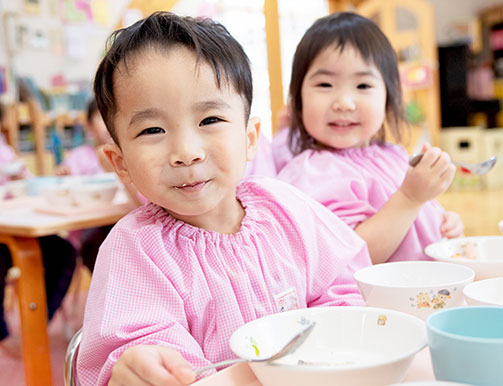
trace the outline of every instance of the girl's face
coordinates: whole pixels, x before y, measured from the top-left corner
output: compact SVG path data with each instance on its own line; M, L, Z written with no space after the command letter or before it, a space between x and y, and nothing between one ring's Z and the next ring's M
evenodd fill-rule
M106 145L105 152L123 182L133 183L142 195L167 210L173 217L204 229L230 233L238 229L244 212L236 197L235 189L243 174L247 160L252 160L256 149L259 122L254 118L245 123L245 106L243 98L224 82L218 89L213 69L203 61L196 65L195 55L187 48L177 47L168 52L152 49L140 53L128 63L128 71L121 65L114 74L114 87L118 109L114 121L120 147L114 144Z
M375 65L366 63L358 51L351 46L346 46L342 52L334 46L330 46L321 52L312 63L306 74L301 88L302 108L302 119L307 132L318 142L326 146L338 149L365 146L381 127L385 119L386 89L382 76Z

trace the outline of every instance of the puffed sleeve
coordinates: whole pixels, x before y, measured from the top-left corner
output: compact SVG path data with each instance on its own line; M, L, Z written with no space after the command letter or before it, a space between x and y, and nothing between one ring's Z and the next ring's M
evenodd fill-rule
M169 264L170 255L155 246L161 244L160 230L153 227L140 234L134 223L134 216L129 216L114 227L100 249L90 288L86 307L82 338L77 364L78 379L82 385L106 385L111 375L112 368L124 350L132 346L142 344L168 346L179 352L192 366L197 367L209 364L200 347L190 333L182 298L158 264L159 260Z

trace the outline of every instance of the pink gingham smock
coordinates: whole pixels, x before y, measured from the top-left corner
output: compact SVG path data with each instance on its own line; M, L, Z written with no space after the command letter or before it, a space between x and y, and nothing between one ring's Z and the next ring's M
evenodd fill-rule
M104 171L100 164L96 151L95 147L88 145L83 145L75 148L70 151L63 161L63 165L66 165L70 170L70 175L94 175L104 173Z
M373 143L366 147L327 151L305 150L282 169L277 177L297 187L328 208L354 229L357 225L374 215L401 186L408 168L409 155L402 146L391 144L381 144ZM440 230L444 210L437 201L433 200L424 204L410 229L397 249L387 261L420 260L432 260L422 252L426 246L442 238ZM383 238L387 231L383 228Z
M87 300L82 339L77 363L78 379L82 385L103 385L108 382L113 366L125 348L139 344L155 344L169 346L180 352L194 368L234 357L227 342L237 328L250 321L279 311L277 296L289 291L295 293L298 307L364 305L353 276L353 271L371 264L366 245L361 238L328 210L293 187L280 181L263 177L252 177L241 181L236 194L246 211L239 233L222 234L197 228L175 219L160 207L150 203L131 212L117 223L100 249Z

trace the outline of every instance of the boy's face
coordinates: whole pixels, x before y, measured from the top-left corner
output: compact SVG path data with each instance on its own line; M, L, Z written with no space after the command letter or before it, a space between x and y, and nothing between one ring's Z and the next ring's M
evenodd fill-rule
M385 119L386 107L386 87L380 72L375 65L366 63L358 51L349 45L345 46L343 52L333 44L319 53L312 63L306 74L301 88L302 108L302 119L307 132L320 143L333 148L340 149L365 146L381 127Z
M114 74L114 88L118 109L114 121L120 148L116 145L107 145L105 152L123 182L128 183L132 182L145 197L164 208L176 218L206 229L215 229L214 225L236 215L235 210L243 210L237 204L235 189L244 172L246 161L253 159L257 146L259 122L256 118L245 122L245 106L242 97L235 92L233 88L223 82L220 90L217 86L213 69L202 61L197 67L194 53L182 46L165 51L149 49L139 54L128 62L128 71L121 65Z

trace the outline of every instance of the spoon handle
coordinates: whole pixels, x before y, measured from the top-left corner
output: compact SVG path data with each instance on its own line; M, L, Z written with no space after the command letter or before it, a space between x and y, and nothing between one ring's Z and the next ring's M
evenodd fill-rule
M413 167L414 167L420 162L423 157L424 152L419 154L413 155L409 160L409 165ZM467 168L467 169L471 167L471 165L451 160L451 163L455 165L456 166Z
M243 362L247 362L247 360L245 359L240 358L236 358L234 359L233 359L222 361L215 363L199 368L195 370L196 375L207 371L212 369L230 365Z

